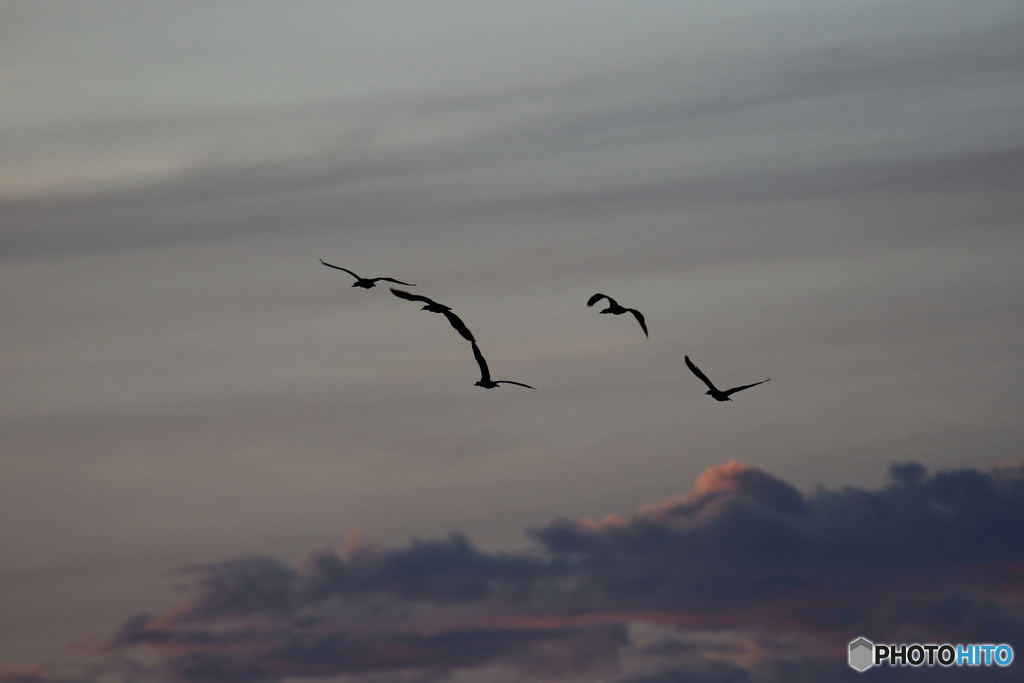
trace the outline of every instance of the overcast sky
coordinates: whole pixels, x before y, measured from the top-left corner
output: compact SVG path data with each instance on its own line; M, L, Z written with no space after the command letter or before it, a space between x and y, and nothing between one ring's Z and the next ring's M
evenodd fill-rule
M1021 467L1024 399L1024 9L1018 0L566 2L0 2L0 577L0 679L15 683L125 676L215 681L326 677L361 683L428 680L733 681L844 680L846 642L925 633L939 642L1024 634L1018 567L1024 556L1020 528L989 523L1024 508ZM944 621L920 604L841 623L843 589L868 602L915 585L915 572L932 576L929 595L961 595L944 580L966 561L982 564L967 612L999 617ZM391 276L453 309L473 332L494 376L536 386L481 389L471 347L442 317L320 265L320 258L368 277ZM896 540L927 533L933 544L864 557L865 573L835 578L839 544L860 548L866 528ZM645 313L649 340L631 316L601 315L585 301L597 291ZM683 363L686 354L721 388L772 379L719 404ZM219 633L225 619L251 638L188 652L198 633ZM713 540L739 530L739 538L779 539L791 556ZM619 562L649 593L635 594L591 566ZM931 517L937 506L976 531L958 535ZM808 593L756 593L777 578ZM752 570L709 585L730 561ZM783 639L793 655L783 664L766 633ZM313 638L325 638L304 652L277 644ZM968 537L985 547L969 557L956 548ZM379 649L386 666L346 650ZM814 622L804 606L834 611Z

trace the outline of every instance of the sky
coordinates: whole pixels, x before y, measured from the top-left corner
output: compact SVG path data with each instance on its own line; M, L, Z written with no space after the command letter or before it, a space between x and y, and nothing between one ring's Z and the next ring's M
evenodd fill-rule
M0 2L0 665L1 683L336 681L340 683L513 682L706 683L857 680L845 660L847 642L1008 642L1024 654L1024 356L1024 42L1024 7L1016 0L817 0L633 2ZM452 308L473 333L494 377L532 385L482 389L471 346L441 317L390 295L387 281L365 291L319 258L369 277L391 277ZM601 315L585 303L597 291L645 314L649 339L630 316ZM717 403L685 365L687 355L722 389L772 379ZM955 680L962 670L873 670L879 680ZM971 680L1010 680L1019 664L973 671Z

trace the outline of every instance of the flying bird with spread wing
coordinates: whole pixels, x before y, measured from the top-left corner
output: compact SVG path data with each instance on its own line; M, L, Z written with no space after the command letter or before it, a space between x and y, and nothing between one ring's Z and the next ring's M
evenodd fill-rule
M320 262L325 266L344 271L356 278L356 282L352 284L352 287L359 287L367 289L375 287L376 283L381 280L395 283L407 286L416 286L415 284L407 283L389 277L363 278L352 271L338 266L327 263L320 259Z
M393 288L389 288L393 295L399 298L426 304L420 309L444 315L448 320L453 328L460 333L463 338L472 342L476 342L474 336L461 319L451 311L450 307L441 304L427 297L414 294Z
M687 367L710 389L705 393L712 396L716 400L722 402L727 401L731 401L730 395L735 393L766 382L771 378L756 383L734 387L724 391L718 389L696 365L692 363L688 356L683 356Z
M481 374L481 379L474 384L478 386L488 389L497 387L501 384L512 384L532 389L536 388L523 383L507 380L492 380L490 374L487 364L476 342L473 340L472 345L474 356L479 366Z
M635 309L623 307L616 302L613 298L601 293L595 293L587 302L587 307L591 307L603 298L608 300L608 307L599 312L605 314L621 315L628 312L633 314L640 325L646 337L650 338L643 314Z

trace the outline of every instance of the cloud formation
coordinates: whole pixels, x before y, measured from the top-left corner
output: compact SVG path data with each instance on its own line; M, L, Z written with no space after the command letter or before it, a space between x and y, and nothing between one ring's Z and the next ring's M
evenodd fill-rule
M105 638L78 646L115 671L145 678L203 682L282 680L291 677L450 675L469 672L479 681L511 669L528 681L549 678L655 681L840 680L845 674L845 643L862 634L881 642L1020 642L1024 629L1024 465L928 473L915 462L891 466L892 484L880 490L849 488L806 495L764 471L734 461L706 470L688 493L625 516L591 520L558 519L528 531L539 547L532 553L481 552L461 534L389 548L354 538L346 550L315 550L296 566L261 556L184 569L194 580L194 598L165 615L133 615ZM41 683L58 679L37 667L6 665L2 683ZM1004 672L989 669L978 675L999 678Z

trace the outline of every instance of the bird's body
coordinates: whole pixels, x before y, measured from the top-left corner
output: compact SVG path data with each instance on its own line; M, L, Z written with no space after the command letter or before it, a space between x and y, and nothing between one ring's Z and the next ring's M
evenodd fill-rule
M356 282L352 284L352 287L358 287L368 289L375 287L376 283L381 280L409 286L417 286L410 283L406 283L389 277L367 278L363 278L352 271L338 266L327 263L320 259L320 261L323 265L346 272L356 278Z
M706 394L711 396L716 400L722 402L727 401L731 401L730 395L748 388L762 384L770 380L770 378L756 383L734 387L724 391L718 389L688 357L684 355L684 359L687 366L709 389Z
M474 336L461 319L451 311L451 308L422 295L418 295L392 288L390 290L396 297L425 304L421 310L442 314L446 317L453 328L460 333L463 338L470 341L475 341Z
M608 296L601 293L595 293L587 302L587 307L592 307L601 299L607 299L608 303L608 307L599 312L605 314L621 315L628 312L634 316L643 330L645 337L649 337L648 331L643 314L635 309L624 307L618 304L615 300Z
M518 382L506 380L492 380L489 371L487 364L477 344L473 340L472 345L474 356L479 366L481 374L481 379L474 384L478 386L489 389L498 387L501 384L513 384L527 388L536 389L532 386Z

